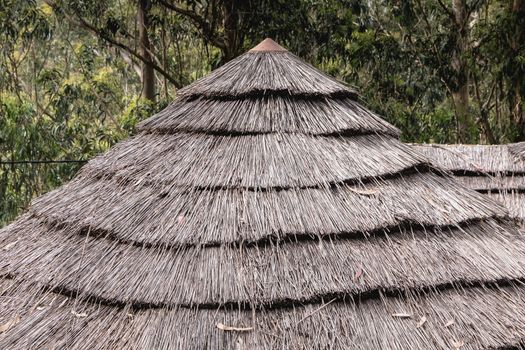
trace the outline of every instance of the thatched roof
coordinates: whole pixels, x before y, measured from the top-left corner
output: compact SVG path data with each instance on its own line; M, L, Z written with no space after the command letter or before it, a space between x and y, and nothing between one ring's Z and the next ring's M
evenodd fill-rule
M508 209L511 216L518 218L525 219L525 142L505 145L449 145L427 144L411 144L414 149L428 157L436 165L453 174L460 184L483 193L504 204Z
M521 143L502 145L482 145L446 144L410 144L416 151L422 153L442 168L453 172L457 175L468 175L489 174L493 175L502 174L525 174L525 159L519 155L520 148L525 149L525 143Z
M511 144L507 147L509 147L509 152L515 157L516 161L525 161L525 142L520 142L518 143Z
M425 157L397 140L398 131L361 105L352 89L327 76L269 40L181 91L178 99L164 111L142 124L139 134L86 164L72 182L36 200L28 212L0 232L0 349L47 348L88 349L267 349L271 348L364 349L493 348L518 347L525 339L525 289L522 285L525 265L525 242L502 206L460 185L443 172L434 169Z

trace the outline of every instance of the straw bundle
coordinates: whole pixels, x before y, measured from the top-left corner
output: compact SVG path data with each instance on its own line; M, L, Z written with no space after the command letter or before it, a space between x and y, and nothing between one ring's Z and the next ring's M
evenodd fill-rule
M458 184L444 172L435 169L423 155L397 140L398 131L355 101L356 93L268 40L251 51L181 91L179 99L162 112L142 124L138 135L89 162L70 183L36 200L28 212L0 232L0 348L128 349L267 349L271 348L396 349L448 348L468 349L518 347L525 341L525 274L525 240L502 206Z

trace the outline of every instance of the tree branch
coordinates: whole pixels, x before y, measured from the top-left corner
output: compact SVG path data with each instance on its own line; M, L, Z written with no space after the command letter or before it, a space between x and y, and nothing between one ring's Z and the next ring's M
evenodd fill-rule
M433 31L431 26L429 22L427 14L420 0L419 0L415 2L419 8L419 9L422 14L423 21L426 27L426 33L428 37L428 41L432 44L430 46L437 60L440 65L443 65L444 60L441 55L441 52L437 47L432 37L433 35Z
M438 0L438 2L441 7L450 18L455 22L455 17L452 11L444 4L442 0Z
M489 122L488 117L488 112L487 107L489 101L490 103L490 98L491 98L494 90L495 84L493 86L489 99L486 103L482 103L482 101L479 90L479 86L477 78L475 74L473 76L475 95L480 109L479 114L478 121L480 122L482 129L490 144L496 143L496 141Z
M177 80L156 63L149 60L139 53L123 43L120 42L103 32L88 22L78 15L74 18L69 14L64 11L62 11L66 19L73 24L81 27L93 33L104 40L113 45L127 52L131 55L135 57L145 63L152 66L155 70L165 77L171 83L177 88L181 88L183 86L182 83ZM54 3L50 0L44 0L45 3L51 7L56 11L61 9Z
M210 43L214 46L222 50L226 50L226 44L223 38L218 36L205 19L194 12L177 6L176 5L164 0L158 0L158 3L168 9L186 17L193 21L195 25L200 31L201 36Z
M478 6L483 0L474 0L474 2L469 7L467 4L467 9L466 14L467 12L466 18L470 18L471 14L475 11Z

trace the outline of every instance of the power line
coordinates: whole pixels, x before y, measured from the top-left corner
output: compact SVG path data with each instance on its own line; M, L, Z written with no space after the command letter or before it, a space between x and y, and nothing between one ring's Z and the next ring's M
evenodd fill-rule
M0 160L0 165L14 165L35 164L64 164L71 163L82 164L87 162L87 160L24 160L4 161Z

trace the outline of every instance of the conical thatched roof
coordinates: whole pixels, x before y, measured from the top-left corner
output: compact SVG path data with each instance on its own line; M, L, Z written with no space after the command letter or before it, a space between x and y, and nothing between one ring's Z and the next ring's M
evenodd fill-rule
M525 142L503 145L458 145L426 144L412 144L412 148L426 156L436 165L450 172L460 184L484 194L504 204L507 208L511 217L525 219Z
M50 348L85 349L436 349L475 349L519 346L525 337L525 289L522 285L525 263L525 241L507 218L504 209L429 166L425 158L397 139L398 131L357 102L355 92L267 40L261 45L184 89L174 104L141 125L139 134L88 163L72 182L36 200L29 212L0 232L0 272L1 276L0 341L1 349Z

